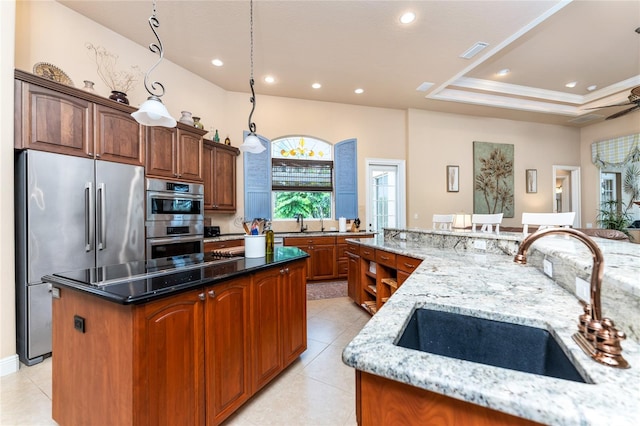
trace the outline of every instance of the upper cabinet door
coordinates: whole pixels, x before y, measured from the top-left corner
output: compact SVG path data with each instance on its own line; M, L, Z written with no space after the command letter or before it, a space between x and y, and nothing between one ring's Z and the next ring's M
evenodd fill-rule
M22 140L16 143L17 148L41 150L58 153L85 157L93 155L92 103L88 101L24 82L20 93L16 93L16 103L21 103L22 111L16 111L16 120L18 120L18 113L21 112L21 126ZM17 89L21 86L17 85Z
M226 150L221 147L214 147L214 152L213 171L215 176L213 181L214 191L214 199L215 209L219 211L232 212L236 211L236 164L237 152Z
M147 146L146 151L146 174L154 176L173 178L178 178L175 164L176 152L176 134L175 129L160 127L147 127L146 132L147 136L146 141Z
M201 135L181 130L178 130L178 164L177 168L178 178L203 182L202 167L203 140Z
M101 105L95 105L95 152L96 158L128 164L144 166L144 158L145 147L144 138L141 125L135 121L130 114L122 111L112 109Z

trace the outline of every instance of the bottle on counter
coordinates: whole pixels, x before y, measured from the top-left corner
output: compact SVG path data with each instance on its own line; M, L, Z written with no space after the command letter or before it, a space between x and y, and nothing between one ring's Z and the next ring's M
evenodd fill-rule
M270 228L265 231L266 238L265 239L266 249L266 253L267 255L275 253L274 252L274 231Z

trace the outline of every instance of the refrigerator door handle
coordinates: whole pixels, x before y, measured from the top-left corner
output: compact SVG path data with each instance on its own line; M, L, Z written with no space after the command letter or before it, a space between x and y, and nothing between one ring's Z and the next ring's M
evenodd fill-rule
M93 185L90 181L85 184L85 251L88 252L94 250L95 235L94 216L95 218L94 209Z
M97 249L99 250L103 250L107 248L106 239L106 225L107 221L106 214L106 187L105 183L99 183L97 190L97 205L98 209L97 214L98 225L97 223L98 238Z

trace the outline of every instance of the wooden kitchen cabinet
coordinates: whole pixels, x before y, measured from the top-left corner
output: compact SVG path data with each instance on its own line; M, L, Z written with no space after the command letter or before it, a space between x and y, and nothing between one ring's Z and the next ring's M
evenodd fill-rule
M360 286L360 260L359 251L353 250L349 250L347 253L348 260L347 289L348 297L358 304L363 303L359 294Z
M303 259L139 305L122 305L87 293L65 288L59 289L59 297L53 299L53 413L53 418L59 424L104 424L124 426L155 425L218 425L297 358L306 348L306 264ZM78 320L83 322L82 330L78 329Z
M254 381L254 392L260 389L276 376L306 349L306 262L298 261L286 265L279 269L275 268L265 271L256 273L254 278L252 320L253 341Z
M94 146L95 157L103 160L129 164L140 166L144 166L145 156L145 142L143 128L128 112L125 112L100 105L95 105L94 110L95 148Z
M207 131L194 128L184 129L188 126L178 123L179 128L146 127L146 175L165 178L199 182L203 181L202 167L203 145L202 137Z
M281 272L277 267L269 270L255 274L253 294L253 340L254 378L254 390L258 390L264 386L282 370L283 364L281 337L282 328L281 310L278 305L281 298L280 291Z
M23 72L16 71L15 90L15 149L32 149L70 155L143 166L145 146L143 127L129 115L136 109L98 96Z
M214 143L205 141L203 147L203 166L204 188L204 203L206 211L226 213L236 211L236 161L239 151L237 148L218 143Z
M207 392L207 414L210 424L219 424L251 397L251 362L250 341L251 337L250 316L250 277L245 277L206 289L207 301L205 309L205 363Z
M282 319L283 333L283 357L285 367L291 363L303 353L307 347L307 342L306 279L306 270L304 261L285 266L282 276L281 290L282 300L281 304L284 308Z
M398 254L379 248L375 249L371 247L349 243L346 252L349 258L348 279L348 296L356 303L360 305L371 314L375 314L420 264L422 260L407 256Z
M417 267L421 264L422 260L407 256L403 255L397 255L397 280L398 286L402 285L402 284Z
M19 149L34 149L63 154L86 157L93 151L93 104L89 101L26 82L15 80L16 124L16 134L15 147Z
M203 322L204 304L201 291L193 291L144 305L137 313L135 321L140 329L136 345L139 349L135 357L136 368L139 372L138 378L149 391L139 392L137 396L138 402L136 409L138 416L136 425L199 425L204 424L205 414L205 361L205 323ZM222 324L218 324L218 328L222 328ZM103 424L113 424L108 421Z
M324 237L310 236L308 237L288 237L284 239L284 246L295 246L308 253L310 257L307 260L308 269L307 273L307 277L309 281L332 279L336 277L336 237Z

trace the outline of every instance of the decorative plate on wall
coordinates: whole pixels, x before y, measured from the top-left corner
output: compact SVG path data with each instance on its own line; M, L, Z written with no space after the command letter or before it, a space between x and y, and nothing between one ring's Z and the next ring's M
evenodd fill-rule
M68 77L66 73L56 66L48 63L43 62L39 62L34 65L33 70L34 74L41 76L50 80L58 82L69 86L74 87L72 80Z

